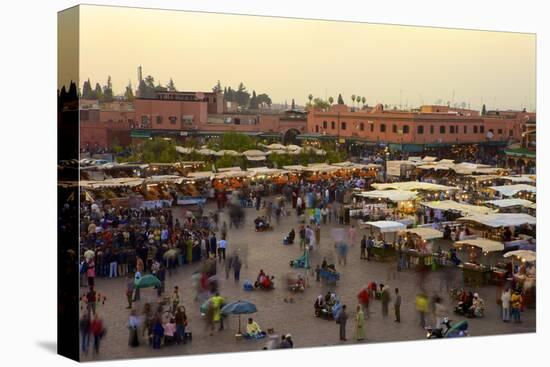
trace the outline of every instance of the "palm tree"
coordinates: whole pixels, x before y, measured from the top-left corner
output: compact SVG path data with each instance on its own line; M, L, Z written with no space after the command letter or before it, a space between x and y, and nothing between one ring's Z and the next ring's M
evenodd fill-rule
M356 96L353 94L351 97L351 98L353 102L353 107L356 99Z
M328 98L328 100L331 106L333 104L334 100L334 99L332 96Z
M361 100L364 107L366 100L366 98L364 96L362 98L361 96Z
M356 97L356 100L358 104L358 108L359 108L361 107L360 102L361 102L361 98L358 94Z

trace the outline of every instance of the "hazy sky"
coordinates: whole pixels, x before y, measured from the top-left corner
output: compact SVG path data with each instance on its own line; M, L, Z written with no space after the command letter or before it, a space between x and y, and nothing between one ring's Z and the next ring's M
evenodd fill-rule
M122 92L129 80L136 86L138 65L143 66L143 75L151 75L164 84L172 77L178 90L209 91L219 78L224 86L236 87L241 80L249 90L268 93L275 103L290 102L293 97L300 104L306 103L309 93L322 98L342 94L348 105L352 94L365 96L369 105L377 103L398 104L413 106L433 103L438 100L451 101L454 92L454 103L469 102L472 108L479 108L482 100L490 108L535 108L536 74L536 40L534 35L526 34L411 27L342 22L307 20L108 7L81 6L80 70L81 80L89 79L105 84L107 75L111 75L116 94Z

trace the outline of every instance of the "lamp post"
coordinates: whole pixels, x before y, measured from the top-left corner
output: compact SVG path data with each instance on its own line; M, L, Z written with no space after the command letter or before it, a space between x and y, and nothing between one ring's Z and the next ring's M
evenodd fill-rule
M385 151L384 168L384 182L387 182L387 171L388 167L387 163L389 159L389 150L387 146L386 145Z

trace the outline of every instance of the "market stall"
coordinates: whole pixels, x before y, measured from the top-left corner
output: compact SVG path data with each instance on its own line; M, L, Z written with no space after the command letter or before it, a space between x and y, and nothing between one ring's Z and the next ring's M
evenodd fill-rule
M367 229L372 237L374 238L374 247L372 248L372 252L376 259L387 260L395 257L396 253L395 243L397 242L397 236L398 232L403 230L407 227L405 224L395 221L376 221L372 222L359 222L360 226Z
M464 251L468 251L468 260L459 265L463 272L463 280L466 285L471 286L477 286L477 287L489 284L491 279L493 270L491 266L482 264L479 261L480 258L487 255L492 252L502 251L504 248L504 243L482 238L475 238L456 242L455 242L454 246L459 249Z
M399 233L401 234L403 241L403 245L398 250L399 257L403 257L401 261L402 266L410 267L413 266L418 270L429 270L434 268L437 265L436 258L442 254L434 253L433 246L433 240L440 239L444 236L442 232L429 227L418 227L416 228L406 229Z

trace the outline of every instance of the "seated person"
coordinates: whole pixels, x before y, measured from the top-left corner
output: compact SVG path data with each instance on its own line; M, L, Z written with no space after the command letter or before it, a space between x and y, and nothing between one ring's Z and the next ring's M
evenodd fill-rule
M316 299L314 306L316 313L320 311L325 305L326 304L325 301L324 297L321 295L319 295Z
M249 318L244 336L250 338L262 338L267 334L263 331L262 331L260 327L257 322L256 322L251 318Z
M321 265L321 269L325 269L329 266L328 265L326 258L325 259L324 257Z
M167 345L173 344L175 340L175 338L176 328L175 321L172 317L167 323L163 325L164 333L164 343Z
M263 218L265 217L257 217L254 221L256 230L257 229L261 229L267 226L267 221Z
M294 228L292 228L287 237L288 244L293 244L294 242L295 237L295 233Z
M483 298L482 300L476 292L473 296L472 304L470 308L470 312L472 316L478 317L482 317L483 315L484 307L484 303Z
M266 276L265 272L261 269L258 275L256 280L256 284L261 284Z

